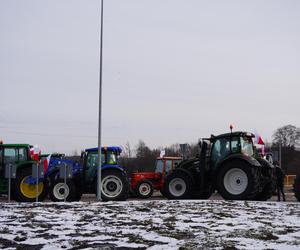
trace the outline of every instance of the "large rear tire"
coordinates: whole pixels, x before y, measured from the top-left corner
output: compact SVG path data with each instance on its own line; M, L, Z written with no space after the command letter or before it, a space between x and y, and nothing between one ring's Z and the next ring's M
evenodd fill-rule
M27 167L22 169L17 170L17 176L14 182L15 188L14 192L15 200L19 202L35 202L36 200L37 194L38 196L38 201L43 201L47 195L47 184L45 179L37 184L33 184L28 183L28 180L33 177L31 177L32 173L32 171L31 167ZM37 185L38 185L38 192L36 192Z
M226 163L221 169L217 177L217 189L219 193L224 199L231 200L246 200L253 199L257 194L259 190L259 178L257 168L250 165L245 162L241 161L231 161L233 162Z
M298 174L294 182L294 193L296 198L300 203L300 174Z
M154 190L153 186L151 182L147 180L142 180L137 184L135 192L138 198L145 199L150 198L153 194Z
M109 169L104 171L101 178L102 188L101 196L102 200L107 201L124 201L128 198L129 192L129 183L127 178L125 174L118 170L113 169Z
M163 188L162 192L166 198L171 199L188 199L192 197L193 180L192 179L189 175L181 171L174 171L174 172L166 177Z

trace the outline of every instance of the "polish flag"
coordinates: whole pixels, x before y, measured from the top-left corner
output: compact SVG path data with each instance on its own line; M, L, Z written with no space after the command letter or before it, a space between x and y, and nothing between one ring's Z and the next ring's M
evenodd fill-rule
M41 150L38 145L34 145L30 150L30 154L33 160L35 161L39 161L39 155L41 154Z
M256 140L256 144L261 145L265 145L265 144L261 136L257 133L255 135Z
M51 156L51 154L44 160L43 164L44 168L44 172L46 173L48 169Z

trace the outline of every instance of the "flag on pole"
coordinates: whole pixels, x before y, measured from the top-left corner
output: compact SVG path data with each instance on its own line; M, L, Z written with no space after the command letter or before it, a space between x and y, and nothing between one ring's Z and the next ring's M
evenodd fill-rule
M41 150L38 145L34 145L31 149L30 147L30 154L31 156L34 161L39 161L39 155L41 154Z
M165 150L161 150L160 154L160 158L163 158L165 155Z
M44 168L44 172L46 173L48 169L51 156L51 153L45 160L44 158L43 164Z
M256 132L255 135L255 139L256 143L255 144L259 145L261 150L261 155L264 156L265 154L265 145L264 140L263 140L261 135L260 134Z
M256 144L261 145L265 145L265 144L261 136L257 133L255 133Z

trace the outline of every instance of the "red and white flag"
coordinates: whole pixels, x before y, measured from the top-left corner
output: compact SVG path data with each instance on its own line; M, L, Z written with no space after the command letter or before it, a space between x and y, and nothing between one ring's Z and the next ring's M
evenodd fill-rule
M41 150L38 145L34 145L31 149L30 147L30 154L31 156L34 161L39 161L39 155L41 154Z
M261 136L257 133L255 133L256 144L261 145L265 145L265 144Z
M48 169L51 156L51 154L45 159L44 160L43 164L44 166L44 172L46 173Z

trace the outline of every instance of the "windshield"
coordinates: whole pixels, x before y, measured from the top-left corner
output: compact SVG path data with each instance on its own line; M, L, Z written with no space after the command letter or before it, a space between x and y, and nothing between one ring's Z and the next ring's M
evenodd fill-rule
M109 151L108 153L107 151L107 164L114 165L118 164L117 163L118 155L114 152L113 151Z
M241 152L246 155L251 156L255 155L254 154L253 146L252 142L252 138L248 137L241 137Z
M211 160L214 166L215 166L230 153L230 139L228 138L221 138L216 140L213 146L211 154Z
M117 164L118 155L116 152L112 151L107 151L106 154L102 152L101 157L101 165L104 164L108 164L113 165ZM93 168L97 166L98 162L98 152L96 151L94 152L90 152L87 157L87 164L88 168Z
M156 167L155 172L158 173L162 173L163 171L163 165L164 165L162 160L157 160L156 163Z
M173 162L172 160L167 160L166 163L166 167L165 172L168 173L172 170L172 166Z

